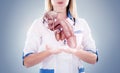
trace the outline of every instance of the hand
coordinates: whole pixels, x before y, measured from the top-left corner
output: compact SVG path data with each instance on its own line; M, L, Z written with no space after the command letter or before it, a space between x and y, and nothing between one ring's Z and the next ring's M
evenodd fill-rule
M63 50L65 53L74 54L79 50L83 48L82 46L78 46L75 48L70 48L69 46L63 49Z
M51 47L50 45L46 45L46 50L50 52L52 54L58 54L62 52L62 49L56 48Z
M62 50L66 53L73 54L77 51L77 49L69 48L67 48L65 49Z

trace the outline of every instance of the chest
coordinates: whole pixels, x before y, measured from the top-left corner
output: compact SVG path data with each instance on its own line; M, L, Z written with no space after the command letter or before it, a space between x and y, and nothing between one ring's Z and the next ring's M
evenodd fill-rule
M77 25L73 27L74 33L75 37L76 35L77 47L79 44L80 46L83 40L84 34L84 30L81 25L79 25L75 24Z
M57 41L55 37L55 33L52 31L46 28L44 32L42 34L42 43L45 45L50 45L55 47L58 46L64 45L64 41ZM80 45L82 43L84 32L82 27L77 25L75 26L73 26L74 35L76 36L77 45Z

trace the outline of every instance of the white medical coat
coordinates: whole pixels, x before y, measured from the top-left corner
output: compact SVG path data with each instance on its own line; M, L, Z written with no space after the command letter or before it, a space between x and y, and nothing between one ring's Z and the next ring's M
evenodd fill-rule
M26 40L25 45L23 52L24 52L24 56L25 56L30 53L38 53L44 50L46 50L45 47L47 43L49 45L55 48L53 49L56 49L56 47L64 46L68 47L65 43L64 45L64 41L57 41L55 37L54 32L49 30L46 26L46 24L43 24L43 22L42 18L39 18L34 21L32 25L28 31ZM78 69L83 67L81 59L71 54L68 54L63 52L61 53L56 55L52 55L43 60L40 64L40 69L54 69L54 72L57 73L79 73ZM91 35L91 31L87 23L84 19L80 18L77 18L75 24L76 25L73 25L73 21L68 18L67 18L70 22L73 27L75 36L76 36L77 42L77 46L83 46L83 50L90 51L94 53L98 52L97 51L96 48L95 43Z

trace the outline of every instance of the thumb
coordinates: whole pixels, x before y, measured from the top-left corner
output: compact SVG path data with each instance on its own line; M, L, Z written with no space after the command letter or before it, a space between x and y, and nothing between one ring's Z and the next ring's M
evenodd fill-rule
M50 50L50 46L47 45L45 46L46 50Z

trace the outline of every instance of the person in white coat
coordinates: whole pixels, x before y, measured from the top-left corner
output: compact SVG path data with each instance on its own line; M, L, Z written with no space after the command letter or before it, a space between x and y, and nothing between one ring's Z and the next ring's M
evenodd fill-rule
M31 67L37 64L40 64L40 73L85 73L84 68L82 64L82 61L92 64L95 64L98 60L98 55L94 39L92 37L90 28L87 22L83 18L79 18L77 15L76 8L76 0L46 0L45 3L46 7L46 11L54 11L59 12L58 17L59 19L63 21L65 20L71 24L69 25L72 25L74 33L74 34L76 37L77 43L77 47L75 48L71 48L67 45L65 40L61 41L58 41L56 40L54 32L47 28L43 22L43 18L39 18L35 20L28 31L26 39L25 46L23 50L23 65L27 67Z

